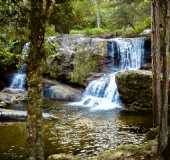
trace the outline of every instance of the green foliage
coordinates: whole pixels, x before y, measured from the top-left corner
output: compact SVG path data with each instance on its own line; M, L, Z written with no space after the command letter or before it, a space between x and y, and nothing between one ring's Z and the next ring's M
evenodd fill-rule
M74 34L80 34L89 35L87 36L92 35L102 35L109 32L109 30L108 29L98 28L86 28L82 30L71 30L71 32L69 33Z
M76 16L79 20L79 25L75 25L75 26L71 32L72 33L83 33L89 35L95 34L95 35L107 33L114 33L116 32L122 34L137 33L142 32L145 28L149 28L150 26L150 1L148 0L123 0L119 1L115 0L107 0L109 1L101 0L97 0L99 1L99 5L101 20L101 29L95 30L96 24L96 9L95 5L92 1L84 0L82 1L73 1L73 9Z
M56 35L55 29L54 25L48 25L46 28L45 36L47 37L51 36Z
M74 26L75 19L72 6L71 2L68 0L65 1L60 3L56 3L53 8L53 12L52 12L50 17L49 19L49 23L54 25L55 27L55 31L61 33L69 33L70 29Z
M88 56L88 55L84 53L86 52L79 52L79 53L75 55L74 62L74 69L72 73L71 74L71 80L73 83L77 83L81 85L85 84L84 83L84 80L88 77L89 73L95 71L96 69L96 57L91 55Z
M6 70L6 66L7 67L15 63L15 60L16 62L19 58L19 55L16 55L11 52L10 53L10 48L7 48L9 47L4 48L2 42L0 45L0 67L1 71L4 70Z

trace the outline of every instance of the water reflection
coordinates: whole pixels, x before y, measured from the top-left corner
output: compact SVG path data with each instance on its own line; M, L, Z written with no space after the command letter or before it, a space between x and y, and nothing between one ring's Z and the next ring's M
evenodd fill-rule
M57 103L53 101L46 101L44 105L46 109L45 110L53 114L56 118L55 120L44 122L45 135L44 137L46 157L51 154L58 153L70 153L74 155L79 155L82 157L90 157L104 150L117 147L117 145L129 143L138 144L144 142L144 130L151 126L152 119L150 115L137 114L129 114L121 113L117 110L118 111L107 111L89 112L88 108L64 106L62 102ZM0 141L1 139L0 148L0 159L6 159L17 160L24 159L25 133L25 122L12 122L8 123L0 123Z

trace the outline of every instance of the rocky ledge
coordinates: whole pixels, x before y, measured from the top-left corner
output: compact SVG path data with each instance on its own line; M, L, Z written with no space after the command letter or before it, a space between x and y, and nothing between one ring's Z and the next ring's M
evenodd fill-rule
M129 70L131 71L126 71L118 72L116 76L116 81L118 88L118 92L119 90L120 97L125 105L125 108L129 111L147 111L152 109L152 73L151 71L143 70ZM170 88L169 90L169 96L170 94Z
M43 87L44 97L47 98L57 100L68 101L72 101L77 100L79 99L81 95L81 91L80 89L74 88L68 85L60 83L56 81L52 80L44 79L43 82ZM5 105L19 103L26 100L27 96L27 90L17 89L6 88L0 92L0 106L1 108L7 106Z
M151 110L152 104L152 73L151 71L141 70L129 70L131 71L127 71L119 72L116 76L116 81L118 88L119 93L122 100L125 105L126 103L125 107L129 110L135 111L140 110L146 111L147 110Z

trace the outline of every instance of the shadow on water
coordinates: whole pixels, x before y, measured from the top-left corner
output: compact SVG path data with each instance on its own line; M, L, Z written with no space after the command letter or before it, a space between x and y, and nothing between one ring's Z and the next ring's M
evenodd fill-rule
M53 114L57 119L46 121L44 123L44 138L45 146L44 144L46 158L49 154L60 153L70 153L74 155L79 155L86 158L93 156L104 150L109 149L113 149L120 144L139 144L144 142L145 134L148 128L151 127L152 119L151 115L142 113L141 114L133 113L134 114L127 113L123 113L118 111L100 111L90 112L88 108L76 107L65 106L62 102L46 101L44 105L46 111ZM25 122L1 122L0 125L0 160L21 160L25 159L25 152L26 130L26 126Z

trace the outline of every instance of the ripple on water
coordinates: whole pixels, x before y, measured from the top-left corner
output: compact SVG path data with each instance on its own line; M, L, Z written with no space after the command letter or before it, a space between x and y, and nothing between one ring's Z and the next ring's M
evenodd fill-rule
M86 108L72 107L64 106L60 103L52 102L45 104L51 106L50 112L54 114L57 118L56 120L45 122L44 126L45 130L45 143L46 157L50 154L59 153L69 153L83 157L90 157L104 150L109 149L113 149L120 144L141 144L144 140L145 135L142 131L142 133L131 131L133 127L137 128L144 127L150 127L145 124L152 123L150 116L125 114L126 115L116 112L112 111L96 112L91 112ZM11 123L6 124L4 123L0 125L0 137L1 141L0 146L0 158L8 157L7 159L19 160L23 158L23 150L25 142L25 123ZM10 155L14 158L9 158Z

